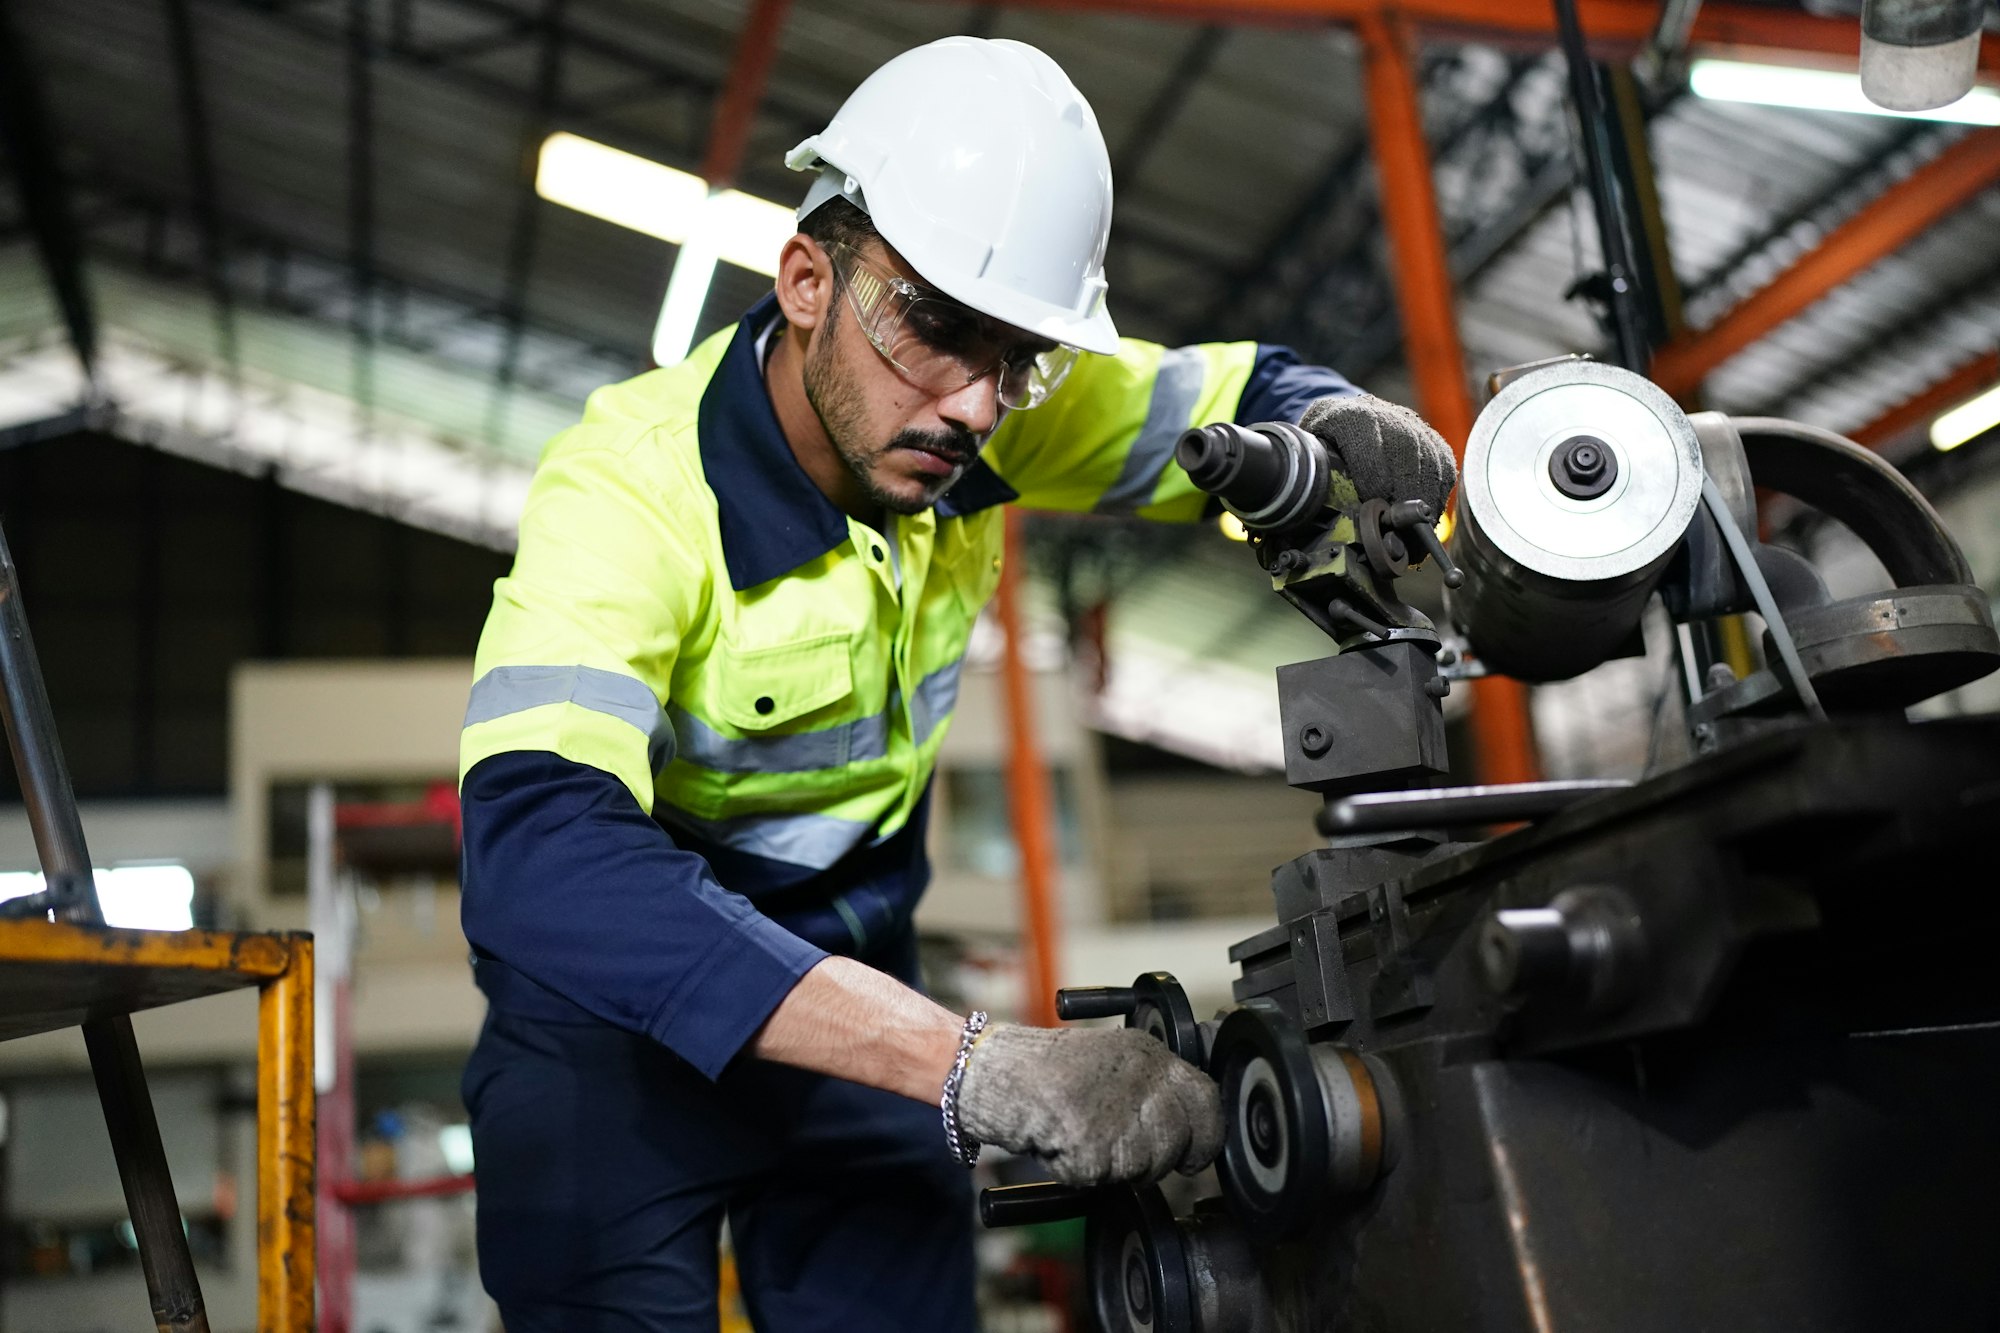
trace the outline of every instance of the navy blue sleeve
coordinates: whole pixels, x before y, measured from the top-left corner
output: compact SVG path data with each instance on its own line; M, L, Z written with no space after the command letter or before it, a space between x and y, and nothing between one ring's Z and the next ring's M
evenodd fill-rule
M462 924L470 944L606 1022L650 1036L714 1079L753 1036L801 976L827 955L761 914L742 896L723 889L702 857L677 847L616 777L547 752L515 752L488 757L474 766L460 787L463 822Z
M1252 371L1241 397L1235 417L1236 424L1245 425L1269 421L1297 422L1308 404L1319 397L1353 395L1363 392L1332 369L1302 363L1291 348L1260 343Z

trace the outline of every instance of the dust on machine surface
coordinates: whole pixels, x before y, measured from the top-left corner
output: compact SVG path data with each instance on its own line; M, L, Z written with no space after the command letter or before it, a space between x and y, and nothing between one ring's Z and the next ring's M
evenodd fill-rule
M1170 975L1063 995L1067 1017L1126 1015L1220 1083L1228 1132L1214 1193L1178 1217L1157 1186L1082 1194L1035 1186L988 1192L988 1221L1083 1213L1096 1315L1111 1333L1305 1333L1309 1330L1797 1330L1993 1328L2000 1315L1999 993L1987 953L2000 913L1979 875L2000 797L2000 718L1909 721L1906 707L2000 667L2000 637L1958 547L1927 502L1880 458L1835 435L1790 421L1685 413L1641 375L1576 357L1505 372L1472 431L1450 550L1439 550L1427 505L1351 502L1311 437L1284 425L1204 427L1180 441L1181 463L1245 523L1272 588L1330 636L1334 654L1278 671L1288 782L1323 795L1324 846L1274 871L1275 925L1233 946L1235 1007L1199 1022ZM1447 788L1442 697L1485 667L1533 681L1565 679L1639 647L1642 613L1656 595L1683 636L1685 760L1641 781ZM1787 494L1850 527L1879 558L1893 585L1839 600L1807 561L1756 540L1757 487ZM1766 667L1743 676L1700 654L1704 624L1746 611L1762 617ZM1398 579L1426 557L1444 567L1449 619L1469 654L1398 594Z

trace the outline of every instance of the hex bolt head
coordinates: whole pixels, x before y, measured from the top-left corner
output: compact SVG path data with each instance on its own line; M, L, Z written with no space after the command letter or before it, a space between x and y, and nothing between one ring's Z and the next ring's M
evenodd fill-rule
M1323 756L1330 748L1331 741L1324 729L1314 724L1309 724L1300 731L1298 740L1300 748L1308 758L1317 758Z
M1618 477L1618 465L1614 453L1604 441L1590 435L1577 435L1558 445L1549 459L1548 470L1550 479L1562 494L1576 500L1588 500L1602 495L1610 489Z

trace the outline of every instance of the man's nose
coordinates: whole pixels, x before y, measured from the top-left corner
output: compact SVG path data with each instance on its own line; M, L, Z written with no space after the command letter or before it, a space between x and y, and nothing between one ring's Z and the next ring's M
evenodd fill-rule
M997 426L999 417L998 388L999 374L998 369L975 379L938 400L938 411L941 418L982 439Z

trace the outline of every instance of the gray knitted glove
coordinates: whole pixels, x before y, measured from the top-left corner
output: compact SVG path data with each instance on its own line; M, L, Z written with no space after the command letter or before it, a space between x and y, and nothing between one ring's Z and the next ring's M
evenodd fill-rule
M1309 405L1298 423L1325 443L1337 456L1339 469L1355 483L1358 499L1421 500L1431 504L1434 513L1441 514L1458 476L1449 444L1414 411L1367 394L1321 397Z
M1073 1185L1152 1181L1175 1169L1191 1173L1204 1167L1218 1152L1223 1134L1219 1090L1212 1080L1144 1032L1125 1028L1056 1029L997 1024L975 1043L960 1088L959 1113L961 1127L983 1142L1042 1157L1059 1181Z

